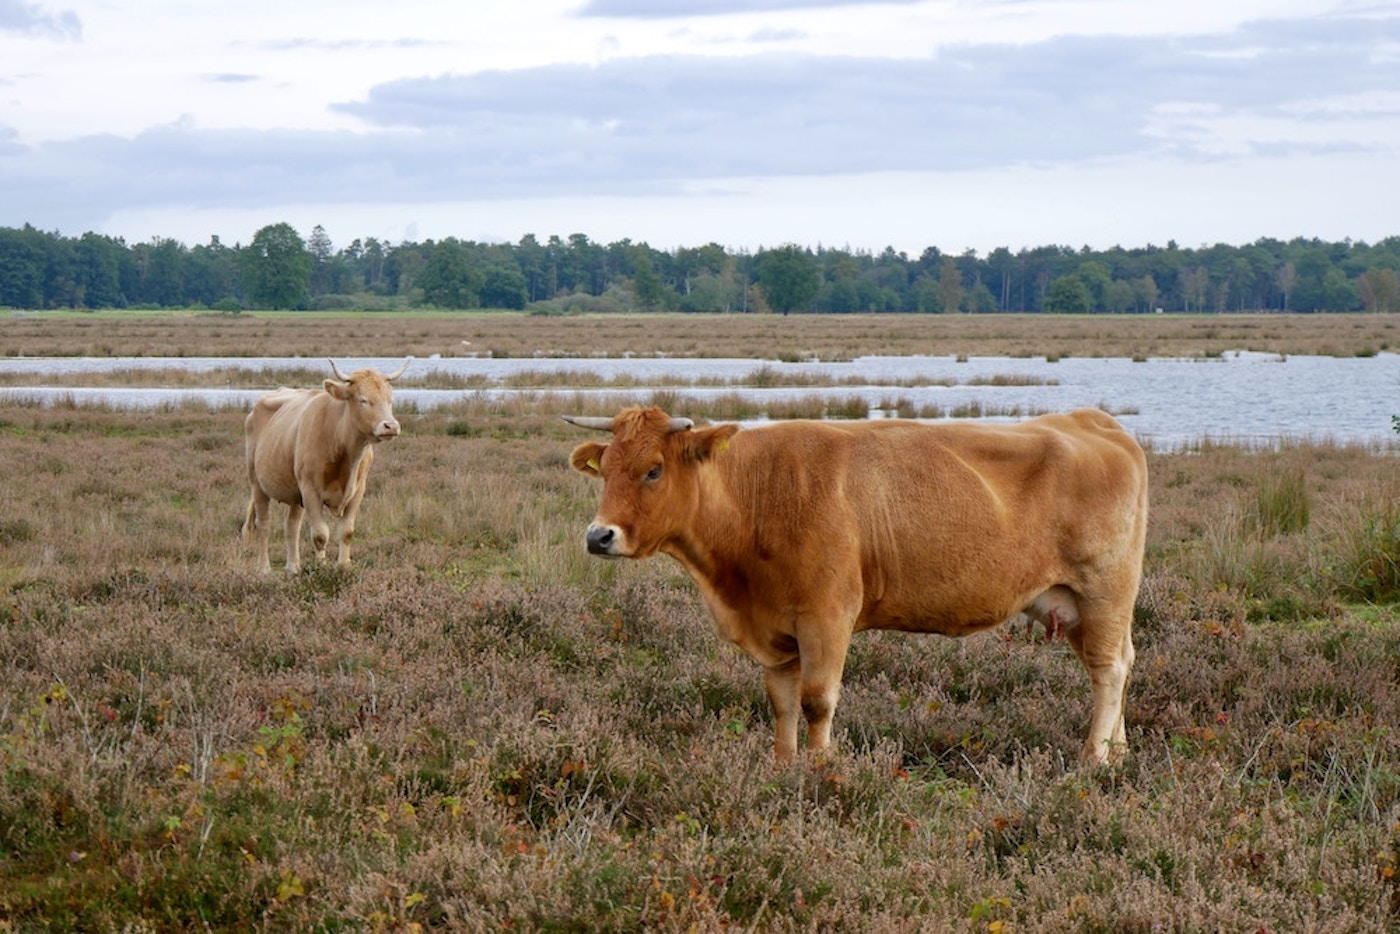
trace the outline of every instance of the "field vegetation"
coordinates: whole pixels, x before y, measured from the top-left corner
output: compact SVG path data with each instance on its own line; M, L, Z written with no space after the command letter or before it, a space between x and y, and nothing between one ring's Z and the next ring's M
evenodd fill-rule
M1090 710L1087 680L1071 652L1022 620L969 639L862 633L852 645L832 754L777 770L760 668L716 637L692 584L669 560L611 564L585 555L581 539L598 491L566 462L581 434L559 416L584 404L523 395L420 413L398 408L404 435L379 449L349 571L313 565L297 576L258 576L237 536L246 504L240 411L190 405L152 413L0 402L0 931L330 930L1377 931L1400 926L1400 481L1395 448L1316 444L1253 451L1211 443L1150 455L1152 511L1145 580L1136 611L1137 664L1126 711L1131 754L1119 769L1083 772L1074 764ZM1307 333L1268 317L1200 322L1234 331L1206 338L1191 319L1064 320L1031 333L1002 318L918 320L802 320L692 322L525 318L36 317L4 322L4 353L212 354L423 355L461 338L503 354L571 348L581 352L858 355L868 353L1212 353L1245 346L1275 352L1379 352L1397 345L1390 328L1345 316ZM634 387L632 397L696 414L681 392Z
M419 355L559 358L620 355L845 360L864 355L957 355L1063 358L1073 356L1129 357L1216 356L1235 350L1356 357L1400 351L1400 314L1090 315L1012 314L965 315L867 314L856 315L662 314L548 316L504 312L402 313L238 313L109 311L17 314L2 322L0 356L304 356L319 361L329 354L381 356Z

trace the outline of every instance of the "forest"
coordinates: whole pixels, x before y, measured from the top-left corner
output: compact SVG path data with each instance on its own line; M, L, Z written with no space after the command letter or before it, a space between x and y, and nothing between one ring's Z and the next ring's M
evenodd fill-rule
M714 243L666 251L626 239L603 245L580 233L541 240L529 233L517 243L484 243L450 238L393 244L370 237L338 247L319 224L305 238L288 223L273 223L258 230L248 244L224 245L217 236L196 247L159 236L141 244L91 232L75 238L33 228L0 228L0 308L31 309L207 308L230 312L249 310L527 309L544 315L584 312L979 313L1012 312L1099 313L1191 312L1400 312L1400 235L1374 242L1262 238L1246 245L1112 247L1104 250L1059 246L950 253L928 246L917 258L889 247L881 251L793 244L739 251Z

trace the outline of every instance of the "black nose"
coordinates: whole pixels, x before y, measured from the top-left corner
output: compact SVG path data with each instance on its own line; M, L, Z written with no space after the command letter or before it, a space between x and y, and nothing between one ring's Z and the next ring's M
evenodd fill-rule
M608 554L615 537L614 529L604 526L589 528L586 536L587 548L590 554Z

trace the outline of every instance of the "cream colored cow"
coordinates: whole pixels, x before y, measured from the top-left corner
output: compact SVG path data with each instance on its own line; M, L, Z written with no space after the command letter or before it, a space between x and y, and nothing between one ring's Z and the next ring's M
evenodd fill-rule
M245 420L245 449L251 494L243 530L244 540L255 545L257 569L268 573L269 505L274 499L289 506L285 523L287 573L300 571L300 533L304 515L308 518L317 559L324 560L330 535L330 519L338 520L338 565L348 566L357 512L365 494L367 477L374 457L374 445L398 436L401 427L393 415L391 382L403 374L409 362L388 376L366 368L346 377L331 360L334 379L326 379L320 389L279 389L259 399Z

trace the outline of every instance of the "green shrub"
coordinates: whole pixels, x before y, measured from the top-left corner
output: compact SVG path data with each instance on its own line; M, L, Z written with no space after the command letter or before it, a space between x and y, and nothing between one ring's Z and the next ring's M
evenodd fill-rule
M1343 545L1344 553L1339 557L1336 576L1343 597L1373 603L1400 603L1400 505L1392 504L1387 508L1364 517Z

